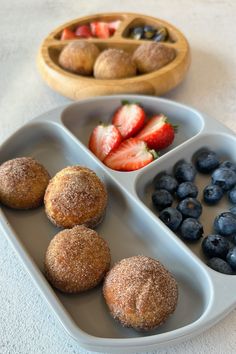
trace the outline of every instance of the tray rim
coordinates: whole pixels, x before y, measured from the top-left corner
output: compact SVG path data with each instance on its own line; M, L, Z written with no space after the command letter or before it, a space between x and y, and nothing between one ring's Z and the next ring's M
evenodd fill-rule
M222 278L225 282L225 288L232 288L231 280L232 276L225 276L214 271L205 266L205 271L207 276L212 287L212 295L209 302L209 306L197 320L183 327L167 332L146 337L130 338L103 338L94 336L87 333L78 327L65 309L49 284L16 235L7 220L0 208L0 227L6 238L8 239L30 275L33 281L63 326L70 335L81 343L86 349L103 351L109 349L114 352L119 350L124 347L130 351L146 349L150 347L156 348L168 344L181 341L184 339L192 337L213 325L226 315L235 306L236 300L230 296L227 297L228 306L222 306L219 301L219 297L215 291L219 292L222 287ZM118 95L87 99L76 103L69 104L53 109L38 116L18 129L2 143L0 149L12 139L20 130L37 122L49 122L63 127L64 130L68 130L62 123L61 116L66 109L72 105L77 105L92 100L121 99L128 96L132 98L138 95L126 95ZM168 103L173 105L192 109L191 107L183 104L162 98L151 97L147 96L138 96L140 98L153 100ZM235 138L235 134L228 128L219 122L215 125L221 127L224 134L229 134ZM51 120L47 117L55 112L60 112L60 117L55 120ZM206 121L206 127L194 137L197 138L203 135L208 123ZM211 311L215 304L220 305L215 313ZM204 120L208 119L213 120L194 109L193 110L203 116ZM179 146L183 146L187 141ZM77 141L79 140L72 134ZM156 341L157 336L160 340ZM207 320L205 316L209 316ZM62 315L64 318L62 322Z

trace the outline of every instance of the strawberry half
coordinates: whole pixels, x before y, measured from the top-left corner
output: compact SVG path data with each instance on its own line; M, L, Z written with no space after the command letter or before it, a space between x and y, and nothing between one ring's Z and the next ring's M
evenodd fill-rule
M77 27L75 33L77 37L84 38L88 38L92 37L92 34L89 26L87 25L82 25Z
M110 35L113 35L114 33L118 28L121 22L120 20L116 20L116 21L109 22L108 25L110 33Z
M140 139L146 142L149 148L157 150L160 150L166 148L173 142L175 135L175 127L169 123L168 124L167 117L162 114L155 116L149 120L142 130L137 134L136 138Z
M112 122L120 131L123 138L126 139L133 136L143 127L145 120L146 116L144 111L138 104L134 103L125 103L116 111L113 117Z
M120 171L131 171L139 169L148 164L156 158L155 152L151 151L147 148L147 144L143 141L139 140L135 138L131 138L122 142L119 147L114 150L105 158L104 163L106 165L112 169Z
M73 39L77 38L74 32L67 28L65 28L62 32L61 36L61 40L66 40Z
M122 137L118 129L113 125L105 125L101 124L94 128L94 129L90 137L89 144L89 148L102 162L105 158L111 151L119 146L122 140Z
M90 25L91 31L93 36L96 36L94 37L105 39L110 37L110 34L109 27L108 23L104 22L91 22Z

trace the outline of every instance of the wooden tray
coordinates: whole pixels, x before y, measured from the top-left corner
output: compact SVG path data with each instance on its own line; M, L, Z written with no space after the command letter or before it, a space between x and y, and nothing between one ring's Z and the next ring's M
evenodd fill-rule
M106 95L124 93L133 93L155 95L160 95L165 93L178 85L183 79L189 67L190 61L190 54L189 45L186 39L180 31L170 24L162 20L140 14L126 13L109 13L107 14L100 14L78 18L59 27L49 34L42 44L39 51L37 62L40 73L50 87L65 96L75 100L92 96ZM79 25L88 23L94 21L112 21L116 20L122 20L114 35L107 39L90 38L88 39L75 39L78 40L86 40L95 44L102 50L109 48L118 48L132 53L140 44L149 42L149 40L135 40L127 37L128 32L131 27L139 25L151 25L157 28L164 25L168 30L171 41L162 43L167 46L173 47L176 51L176 57L172 62L158 70L148 74L138 75L134 77L125 79L106 80L96 79L92 77L86 77L68 72L59 66L58 59L60 52L71 40L60 40L61 34L64 28L69 28L73 30Z

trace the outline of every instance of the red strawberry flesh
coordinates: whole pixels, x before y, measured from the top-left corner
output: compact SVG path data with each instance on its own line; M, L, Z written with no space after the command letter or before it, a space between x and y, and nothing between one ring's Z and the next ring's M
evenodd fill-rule
M61 40L66 40L73 39L77 38L74 32L67 28L65 28L62 32L61 36Z
M122 171L131 171L139 169L150 163L154 158L153 154L149 151L145 142L134 138L131 138L124 141L105 158L104 163L112 169Z
M87 38L92 37L92 34L89 26L87 25L81 25L76 28L75 35L78 37L83 38Z
M105 125L101 124L94 128L94 129L90 137L89 144L89 148L102 162L105 158L112 150L117 148L120 144L122 140L122 137L118 129L113 125Z
M149 120L142 130L138 133L136 137L146 142L149 148L159 150L166 148L173 142L175 135L174 127L169 123L167 121L167 117L166 117L162 114L155 116Z
M126 139L133 136L138 133L139 130L143 127L145 120L145 113L143 109L137 104L132 103L130 104L125 104L119 108L116 112L113 117L112 122L120 131L124 139Z
M93 36L98 37L96 38L106 39L110 37L110 35L109 26L107 22L98 21L96 22L91 22L90 25L91 31Z

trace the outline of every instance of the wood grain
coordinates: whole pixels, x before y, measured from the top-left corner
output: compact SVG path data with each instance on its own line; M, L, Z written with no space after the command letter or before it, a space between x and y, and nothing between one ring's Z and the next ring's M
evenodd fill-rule
M108 95L126 93L132 93L154 95L162 95L178 85L184 78L188 70L190 63L190 51L188 42L182 33L175 27L163 20L138 14L128 13L110 13L108 14L100 14L79 18L62 25L49 34L40 47L37 59L37 66L42 77L50 87L64 96L77 100L93 96ZM125 79L107 80L96 79L93 77L86 77L68 72L59 66L58 59L60 52L65 45L71 41L59 39L64 28L69 28L73 30L80 24L85 24L94 21L112 21L121 19L121 24L113 36L105 40L96 38L82 39L94 43L102 50L109 48L118 48L132 53L140 44L148 42L145 40L135 40L126 37L128 32L129 28L133 26L149 24L157 28L164 25L168 30L172 42L161 42L165 45L173 47L176 51L176 57L172 62L158 70L148 74L142 75L138 75L134 77Z

